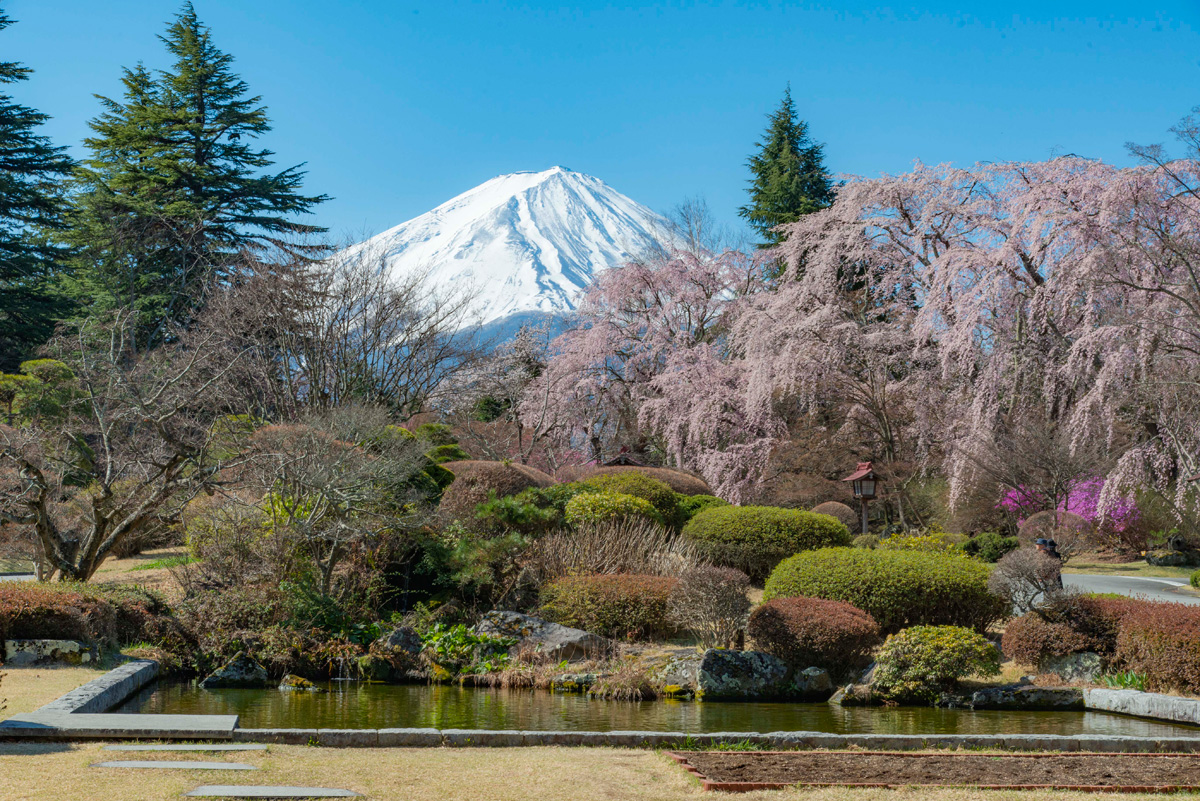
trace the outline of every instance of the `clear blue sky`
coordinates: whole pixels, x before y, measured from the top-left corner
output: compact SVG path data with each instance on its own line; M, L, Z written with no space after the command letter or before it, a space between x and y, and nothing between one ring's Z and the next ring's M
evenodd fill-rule
M866 175L905 170L918 158L928 163L1041 159L1068 152L1126 164L1125 141L1164 142L1167 128L1200 102L1200 2L1163 2L1155 12L1138 3L973 3L970 15L948 6L890 7L763 2L556 5L547 3L349 0L194 0L198 12L269 109L276 129L264 140L284 165L308 162L307 190L334 196L314 220L344 234L379 232L498 174L559 164L594 175L654 209L666 210L687 196L703 195L720 218L735 223L747 176L744 163L787 82L835 172ZM3 7L19 22L0 35L4 59L20 60L37 71L31 81L14 88L19 100L54 115L48 133L75 151L98 107L93 93L116 95L121 66L166 64L157 36L179 6L172 0L4 0Z

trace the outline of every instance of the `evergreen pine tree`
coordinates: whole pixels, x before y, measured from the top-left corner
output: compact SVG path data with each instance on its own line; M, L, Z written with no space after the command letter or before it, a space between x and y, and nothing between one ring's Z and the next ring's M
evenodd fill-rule
M48 243L41 232L61 226L61 177L72 168L63 148L53 146L49 139L36 131L48 119L47 115L17 103L7 94L0 91L0 372L14 372L19 363L32 357L33 350L48 339L56 321L66 315L70 304L54 287L55 272L63 254ZM16 62L0 62L0 84L13 84L27 79L31 70ZM12 20L0 9L0 31L12 24Z
M80 191L74 201L71 242L83 252L76 291L98 306L131 306L139 310L148 344L159 342L164 321L186 322L196 309L207 283L227 278L240 253L260 251L272 245L295 252L294 236L326 230L294 221L295 215L309 212L327 197L301 195L302 164L273 174L261 172L273 165L272 151L255 147L251 142L272 129L264 106L232 68L233 57L220 51L188 1L161 39L175 61L169 70L153 72L140 65L125 71L122 101L99 97L105 111L90 124L95 135L84 141L90 153L78 173Z
M789 86L778 109L768 117L770 123L756 153L749 158L748 164L753 176L750 183L751 202L740 208L739 213L766 240L760 247L769 247L779 243L781 236L773 230L776 226L795 221L802 216L827 207L834 201L835 184L824 163L823 146L810 140L807 122L798 119Z

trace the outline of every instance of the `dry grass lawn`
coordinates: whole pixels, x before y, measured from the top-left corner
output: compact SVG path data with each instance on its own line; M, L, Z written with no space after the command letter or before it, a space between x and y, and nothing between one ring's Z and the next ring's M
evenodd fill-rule
M98 570L92 580L97 583L116 584L134 584L143 585L161 592L170 600L177 600L182 593L170 568L143 569L148 565L172 557L187 555L187 547L175 546L146 551L138 555L124 559L110 559L104 562Z
M363 793L367 798L412 801L517 801L540 799L571 801L618 801L722 798L701 792L699 784L662 754L645 751L577 748L451 749L330 749L272 745L269 751L195 756L145 754L127 755L101 751L101 745L0 744L0 795L7 801L144 801L175 798L200 784L290 784L341 787ZM1106 799L1161 799L1161 795L1057 793L1049 794L971 790L866 790L831 788L806 790L766 791L735 796L746 801L800 798L813 801L918 801L1026 801L1047 796L1062 801ZM92 762L120 758L207 759L254 764L262 769L254 772L175 771L155 772L87 767Z
M35 667L2 667L0 671L4 676L0 681L0 699L6 699L6 709L0 713L0 719L13 715L32 711L85 683L104 674L105 668L74 667L68 666L39 666Z

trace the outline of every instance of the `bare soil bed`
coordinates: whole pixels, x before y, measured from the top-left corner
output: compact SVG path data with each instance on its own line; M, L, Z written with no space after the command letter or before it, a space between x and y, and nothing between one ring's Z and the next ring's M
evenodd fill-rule
M796 785L903 786L973 786L1002 788L1025 787L1034 788L1155 790L1200 788L1200 755L1152 754L1042 754L1036 755L837 752L690 752L671 755L705 782L705 789L747 790Z

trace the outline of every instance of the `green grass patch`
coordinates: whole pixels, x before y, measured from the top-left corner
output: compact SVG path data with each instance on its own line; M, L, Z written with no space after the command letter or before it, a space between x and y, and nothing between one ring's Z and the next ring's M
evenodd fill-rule
M131 571L173 568L201 561L188 554L177 554L152 561L130 568Z

